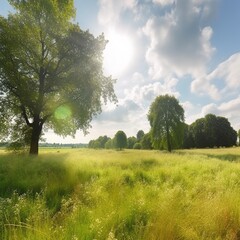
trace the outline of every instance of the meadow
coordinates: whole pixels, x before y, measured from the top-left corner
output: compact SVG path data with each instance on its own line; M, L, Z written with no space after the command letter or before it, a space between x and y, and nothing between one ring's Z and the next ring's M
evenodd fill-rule
M39 157L30 157L26 155L16 155L0 150L0 239L9 240L122 240L195 240L199 239L230 240L240 239L240 148L181 150L169 154L161 151L133 150L116 151L112 150L65 149L41 149Z

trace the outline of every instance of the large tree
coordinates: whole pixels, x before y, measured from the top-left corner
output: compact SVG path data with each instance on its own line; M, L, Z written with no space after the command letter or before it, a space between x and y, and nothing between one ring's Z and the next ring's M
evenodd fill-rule
M167 148L168 151L171 152L173 147L179 147L182 143L183 139L184 121L184 111L182 107L174 96L166 95L162 95L157 97L151 105L149 110L148 117L149 123L150 121L151 131L150 129L153 144L155 148Z
M95 37L87 31L82 31L78 24L72 23L75 12L74 0L9 0L15 11L6 18L0 16L0 108L4 117L0 117L1 123L1 129L6 130L5 123L12 125L21 122L30 129L30 154L38 154L38 143L44 127L54 129L55 133L62 135L74 135L77 129L81 129L86 133L93 116L101 112L102 103L116 100L113 88L113 81L111 77L104 76L102 68L102 55L106 42L103 35Z

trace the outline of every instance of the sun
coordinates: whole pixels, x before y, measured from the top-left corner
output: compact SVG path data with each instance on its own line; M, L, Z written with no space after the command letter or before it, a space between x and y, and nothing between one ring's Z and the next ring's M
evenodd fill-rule
M112 75L116 77L124 73L128 68L132 62L134 54L134 46L132 38L126 34L112 30L107 35L108 43L104 52L104 57L103 66L106 73Z

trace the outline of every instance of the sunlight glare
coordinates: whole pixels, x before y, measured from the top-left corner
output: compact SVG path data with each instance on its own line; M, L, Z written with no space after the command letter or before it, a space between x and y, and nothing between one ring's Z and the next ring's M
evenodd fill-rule
M104 59L103 66L106 73L114 76L118 76L122 74L130 65L133 59L134 51L134 47L132 39L128 36L126 34L118 33L115 31L110 31L106 38L109 41L104 52Z

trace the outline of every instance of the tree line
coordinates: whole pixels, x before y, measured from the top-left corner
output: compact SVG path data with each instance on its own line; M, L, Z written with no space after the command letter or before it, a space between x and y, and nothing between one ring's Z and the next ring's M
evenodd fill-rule
M149 133L145 134L143 130L139 130L136 135L137 136L133 136L127 137L127 136L125 132L121 130L118 130L113 138L111 138L106 136L101 136L94 140L90 140L88 146L89 148L98 149L104 149L102 148L109 149L118 149L120 150L125 148L128 149L152 149L152 145L151 138Z
M228 119L220 116L216 116L213 114L209 114L202 118L198 119L190 125L185 125L184 134L183 148L202 148L225 147L229 147L237 145L237 137L238 135L236 131L232 128L230 123Z
M157 97L150 107L148 115L148 119L150 123L150 131L145 134L143 130L139 130L136 136L127 137L125 133L121 130L116 133L113 139L106 136L101 136L95 140L91 140L89 143L89 148L104 148L108 149L112 148L121 149L125 148L130 149L158 149L162 150L165 149L170 152L174 149L204 148L223 147L229 147L237 145L237 136L240 136L240 129L237 133L232 127L228 119L223 117L212 114L208 114L203 118L198 119L190 125L184 123L184 111L176 98L168 95L163 95Z

